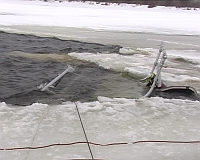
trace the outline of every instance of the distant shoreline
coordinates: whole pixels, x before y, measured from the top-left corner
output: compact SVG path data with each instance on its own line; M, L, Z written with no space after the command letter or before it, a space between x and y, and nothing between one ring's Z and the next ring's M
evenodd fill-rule
M61 2L68 1L72 1L87 2L91 2L102 3L104 5L109 5L109 3L116 3L120 4L122 3L133 4L144 5L148 5L149 8L152 8L158 6L166 6L170 7L171 6L179 8L184 7L189 8L187 9L194 8L200 8L200 0L173 0L175 1L169 0L54 0L57 1ZM47 2L53 0L41 0Z

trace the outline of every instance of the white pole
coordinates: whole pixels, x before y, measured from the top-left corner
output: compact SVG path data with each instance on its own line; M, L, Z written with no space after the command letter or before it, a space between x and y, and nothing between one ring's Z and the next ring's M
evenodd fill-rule
M154 66L152 70L152 71L151 75L156 67L157 70L156 77L155 77L152 85L148 92L141 98L149 97L156 85L158 85L158 87L161 87L162 82L161 77L161 70L165 62L165 61L167 58L166 50L163 48L163 43L162 43L160 48L159 53L154 64ZM159 58L161 54L161 52L162 54L163 52L162 57L159 63L158 62Z
M47 88L51 86L60 79L68 72L73 72L74 70L74 68L69 65L67 69L65 70L55 78L49 83L42 88L41 91L46 91L44 90L49 89Z

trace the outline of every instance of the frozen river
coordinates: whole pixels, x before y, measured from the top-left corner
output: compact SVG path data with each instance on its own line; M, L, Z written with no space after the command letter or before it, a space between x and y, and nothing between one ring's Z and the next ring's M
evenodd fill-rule
M78 3L52 3L15 1L11 2L0 0L0 30L8 32L13 34L1 33L1 59L0 63L5 69L1 68L3 75L0 80L3 85L0 91L1 95L0 110L0 159L17 160L53 159L57 160L91 158L87 143L79 143L72 145L65 145L70 143L86 141L77 112L75 104L78 106L89 142L105 145L120 142L124 144L118 145L102 146L90 144L91 149L94 158L111 160L132 159L142 160L147 159L170 159L174 160L181 159L191 159L196 160L200 159L200 143L168 143L160 142L131 144L137 141L161 141L190 142L199 141L200 131L199 125L200 121L200 102L183 99L166 99L159 97L141 98L144 94L144 86L138 85L138 80L146 76L150 72L159 49L159 43L164 42L168 57L162 73L163 79L167 85L189 85L195 87L198 93L200 89L200 76L199 72L200 64L200 40L199 33L200 23L198 18L200 10L193 10L189 11L172 8L159 8L149 9L143 6L134 7L113 5L109 6L93 5ZM43 80L52 79L56 74L61 73L68 64L76 66L75 73L64 78L55 90L56 95L49 97L34 91ZM53 144L58 144L53 146L41 149L33 148ZM132 18L137 16L141 20L134 23ZM19 33L24 35L17 35L13 33ZM5 43L8 38L10 43ZM7 94L7 99L2 95ZM2 149L15 149L16 150L4 150ZM74 88L69 92L70 87ZM31 147L23 149L18 148Z

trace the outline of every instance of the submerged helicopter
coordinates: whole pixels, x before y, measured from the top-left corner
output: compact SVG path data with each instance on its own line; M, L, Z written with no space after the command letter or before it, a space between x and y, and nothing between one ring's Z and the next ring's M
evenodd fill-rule
M167 58L167 54L163 44L161 42L159 52L157 56L152 69L149 75L149 76L146 77L140 80L140 82L144 82L149 88L148 92L143 96L143 98L148 97L152 97L157 96L165 98L178 98L182 99L199 100L199 97L197 92L194 87L188 86L166 86L162 80L161 75L161 71Z
M161 75L161 70L167 58L167 54L165 49L163 43L161 43L159 51L155 61L152 69L149 75L149 76L146 77L140 80L140 82L144 82L148 88L148 92L141 98L158 96L160 97L167 98L172 99L170 98L186 99L195 100L199 100L199 97L197 92L193 87L189 86L166 86L162 80ZM56 86L65 75L66 74L74 71L74 68L73 67L69 65L65 71L64 71L52 80L51 82L43 84L37 87L40 91L43 91L49 94L55 94L54 92L49 89L52 88Z

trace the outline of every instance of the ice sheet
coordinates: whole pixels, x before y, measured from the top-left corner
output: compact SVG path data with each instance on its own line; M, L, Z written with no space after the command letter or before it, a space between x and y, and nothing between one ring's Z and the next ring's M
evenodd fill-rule
M61 2L63 3L56 2L48 3L37 1L22 1L18 0L10 1L0 0L0 25L8 26L15 25L21 25L52 26L84 28L115 30L137 32L150 32L162 34L172 34L195 35L200 35L200 22L199 17L200 11L199 9L195 10L187 10L174 8L160 7L153 8L151 9L146 6L124 5L111 4L107 6L99 4L93 5L88 3L72 2Z
M200 113L199 108L200 104L198 101L194 102L186 100L171 100L159 98L141 99L133 99L98 97L98 101L85 103L77 102L80 113L89 141L104 144L118 142L124 142L128 143L140 140L174 140L187 141L199 139L200 129L199 125L200 121L199 116ZM36 147L56 143L69 143L79 141L85 141L74 103L70 102L66 102L61 105L52 106L41 104L35 104L25 107L19 107L11 108L4 103L0 104L1 121L0 148L24 147L29 146ZM95 158L110 159L131 159L136 158L140 160L145 159L148 157L159 159L186 159L190 158L195 159L200 159L200 146L192 144L159 144L154 143L150 144L143 144L102 147L98 146L91 146ZM82 158L91 158L86 144L78 144L73 146L56 146L44 149L34 150L23 150L15 151L10 154L10 151L1 151L0 155L1 159L25 159L59 159Z

